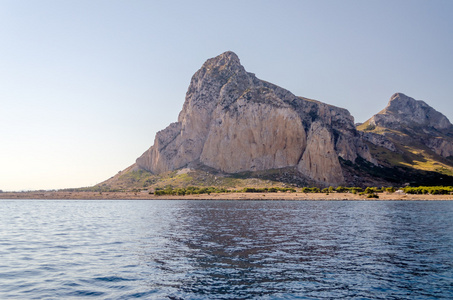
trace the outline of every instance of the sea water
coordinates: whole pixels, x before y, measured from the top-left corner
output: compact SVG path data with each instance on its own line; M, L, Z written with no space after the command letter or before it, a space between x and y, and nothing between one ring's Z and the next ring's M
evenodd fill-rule
M0 299L200 299L453 299L453 201L386 202L382 201L206 201L57 200L0 200Z

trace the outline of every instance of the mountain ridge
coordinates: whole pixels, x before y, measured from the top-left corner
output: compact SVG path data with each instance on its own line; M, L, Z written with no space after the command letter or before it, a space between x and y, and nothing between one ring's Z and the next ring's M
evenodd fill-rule
M228 51L218 56L207 60L193 76L187 91L185 101L177 121L157 133L153 145L138 158L128 172L143 170L154 176L183 169L192 170L205 170L228 177L246 173L253 177L271 178L265 172L275 174L284 169L293 179L286 182L297 185L315 185L319 186L358 185L371 183L392 184L390 178L379 176L380 169L400 167L410 169L409 173L421 171L439 171L432 168L418 169L408 163L397 163L376 153L384 152L393 157L408 155L408 151L398 138L405 134L428 135L418 140L413 138L402 139L407 143L417 145L416 149L427 148L434 161L447 170L439 173L448 176L453 175L453 165L448 158L453 155L453 127L446 117L422 101L418 101L399 92L392 96L386 108L356 128L353 117L348 110L304 97L296 96L286 89L259 79L252 73L246 71L235 53ZM108 181L101 184L109 185Z

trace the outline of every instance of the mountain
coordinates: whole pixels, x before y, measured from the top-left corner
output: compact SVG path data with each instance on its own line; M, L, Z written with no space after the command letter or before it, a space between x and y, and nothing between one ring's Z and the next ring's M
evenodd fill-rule
M401 93L396 93L391 97L387 107L364 123L357 127L363 138L367 143L373 156L381 166L410 168L414 170L432 172L444 175L438 179L449 184L453 173L453 126L445 116L431 107L423 101L416 100Z
M356 131L353 118L347 110L297 96L286 90L270 83L258 79L253 73L247 73L234 52L227 52L209 60L194 74L187 92L185 102L176 122L157 133L153 146L137 159L137 166L154 174L185 168L196 168L204 166L227 173L251 172L285 168L289 167L297 170L300 179L322 185L340 185L345 183L339 159L354 161L359 156L371 162L371 155Z
M407 178L426 178L426 171L433 171L427 176L435 180L441 175L450 180L448 175L452 175L453 135L452 126L446 117L421 101L417 101L402 94L395 94L386 108L356 129L353 118L347 110L307 98L296 96L289 91L268 82L259 79L252 73L246 71L235 53L228 51L205 62L192 78L178 120L156 134L154 144L137 159L136 164L100 185L107 186L130 186L138 183L144 187L162 184L163 178L182 175L190 177L206 178L212 175L216 178L256 178L299 185L333 186L346 185L387 185L398 184ZM422 168L417 165L414 155L418 155L439 168ZM191 179L182 184L194 184ZM416 151L425 151L422 155Z

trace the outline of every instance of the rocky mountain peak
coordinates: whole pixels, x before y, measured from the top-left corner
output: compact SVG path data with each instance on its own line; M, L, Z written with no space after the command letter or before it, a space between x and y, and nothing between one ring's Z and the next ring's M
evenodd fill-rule
M186 99L182 113L185 115L185 111L191 106L206 106L215 105L219 99L219 95L221 91L226 85L231 86L238 82L248 82L253 81L253 74L247 73L241 64L238 56L233 51L227 51L213 58L208 59L197 72L193 75L186 95Z
M373 131L377 126L381 127L378 131L378 135L371 133L367 133L363 135L370 142L378 146L382 146L392 151L397 149L391 144L398 143L405 145L418 145L423 148L427 147L436 154L445 158L453 157L453 126L446 116L436 110L423 101L416 100L401 93L396 93L391 98L386 108L371 118L366 123L365 131L369 130Z
M451 129L452 125L445 116L421 100L416 100L401 93L395 93L391 98L386 108L382 111L371 118L369 123L372 125L395 129L399 129L403 127L413 126L426 127L426 129L433 128L437 130L446 130Z
M396 93L391 96L390 100L386 108L387 112L391 112L399 114L402 116L411 116L415 113L420 113L423 111L427 111L433 109L423 101L414 99L409 97L402 93Z
M245 68L241 65L239 57L232 51L227 51L213 58L207 60L203 65L199 71L193 76L203 76L207 75L217 77L223 77L227 78L234 74L245 73Z
M213 58L207 60L204 65L207 66L211 65L212 66L231 66L240 65L240 61L239 57L233 52L231 51L227 51Z

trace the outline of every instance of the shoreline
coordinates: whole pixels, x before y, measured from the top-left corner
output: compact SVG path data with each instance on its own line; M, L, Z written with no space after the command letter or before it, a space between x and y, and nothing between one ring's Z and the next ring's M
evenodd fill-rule
M74 192L52 191L47 192L39 191L31 192L4 192L0 193L0 200L30 199L41 200L270 200L307 201L431 201L453 201L453 195L421 195L398 193L388 193L386 192L378 194L379 198L366 198L366 194L361 196L357 194L347 193L301 193L303 192L287 193L280 192L274 193L220 193L178 196L168 195L157 196L142 192Z

